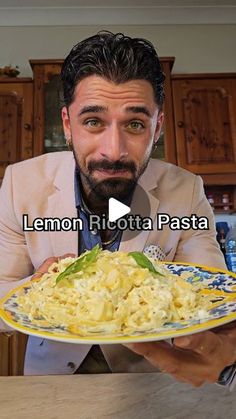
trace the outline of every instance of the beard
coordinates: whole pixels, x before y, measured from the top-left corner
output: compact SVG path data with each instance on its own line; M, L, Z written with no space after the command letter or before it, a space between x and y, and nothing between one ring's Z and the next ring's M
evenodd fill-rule
M86 189L89 191L89 195L86 200L91 208L94 207L101 208L107 212L108 206L108 201L111 197L127 204L131 201L132 195L138 180L145 170L149 162L151 155L151 151L142 163L139 169L133 161L126 161L118 160L112 162L106 159L96 160L92 160L88 163L87 168L83 167L75 150L72 144L72 149L76 163L80 173L82 184L86 185ZM94 170L112 170L113 176L107 179L99 180L94 177ZM119 176L119 171L128 171L131 175L130 179ZM115 172L117 172L117 177L114 177Z

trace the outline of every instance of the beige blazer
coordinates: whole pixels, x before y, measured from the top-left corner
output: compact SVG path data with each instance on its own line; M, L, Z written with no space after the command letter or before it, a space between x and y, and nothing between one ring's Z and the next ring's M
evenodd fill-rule
M77 211L75 207L74 184L74 176L75 162L72 152L57 152L41 156L9 166L6 171L0 192L0 296L5 295L7 291L26 281L45 259L52 256L59 256L69 252L78 254L78 233L73 231L63 232L22 232L22 215L27 213L30 225L36 217L77 217ZM148 245L159 245L164 251L166 255L166 260L187 262L225 268L224 260L215 238L215 220L210 206L204 194L201 178L169 163L151 159L147 168L139 181L149 198L151 209L151 216L155 224L156 213L166 213L172 216L184 217L192 214L209 217L210 231L189 230L185 231L173 231L166 225L163 230L143 231L131 240L127 241L125 231L119 249L124 251L137 250L141 251ZM25 366L25 374L58 374L73 373L82 361L91 347L87 345L77 345L60 343L31 337L28 344ZM103 345L102 350L112 370L121 372L128 371L147 371L155 370L141 357L132 353L121 345ZM136 191L133 197L133 205L140 199ZM6 328L2 321L0 328Z

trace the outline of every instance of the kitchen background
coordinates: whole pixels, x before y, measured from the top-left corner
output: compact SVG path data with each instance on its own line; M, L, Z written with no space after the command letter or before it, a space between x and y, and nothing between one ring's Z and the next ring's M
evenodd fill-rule
M163 59L163 67L167 76L166 87L166 123L156 157L163 158L201 175L206 186L206 193L215 211L216 221L225 221L231 225L236 223L236 129L236 56L235 52L236 30L236 9L235 0L202 0L196 1L188 0L120 0L118 7L116 0L103 0L99 2L95 0L36 0L33 6L31 0L0 0L0 65L2 72L0 79L0 151L0 177L2 177L7 164L35 156L45 152L64 149L65 145L60 123L60 87L59 74L62 61L74 44L102 29L125 33L132 36L143 37L152 41ZM10 78L11 67L18 66L20 73L17 78ZM206 117L206 110L211 108L212 114ZM8 77L3 71L8 67ZM58 106L51 106L57 102ZM194 118L189 115L195 113Z

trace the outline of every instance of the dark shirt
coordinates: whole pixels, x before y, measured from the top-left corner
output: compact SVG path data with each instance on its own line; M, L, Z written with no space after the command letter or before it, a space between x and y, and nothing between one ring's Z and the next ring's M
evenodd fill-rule
M75 201L76 207L78 211L78 216L83 222L84 229L79 232L79 242L78 249L79 255L86 250L91 250L94 246L98 244L102 247L102 242L101 237L99 231L93 230L95 231L89 231L88 224L88 218L89 214L84 207L82 199L80 181L79 176L79 171L77 168L75 171L74 181ZM120 243L122 234L120 233L116 239L111 244L106 246L106 250L117 251L119 248Z

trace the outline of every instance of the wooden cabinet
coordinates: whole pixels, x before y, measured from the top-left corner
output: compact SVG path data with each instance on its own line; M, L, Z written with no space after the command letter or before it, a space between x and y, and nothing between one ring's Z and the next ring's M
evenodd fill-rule
M23 375L24 364L24 360L26 347L28 337L24 334L17 332L2 332L0 335L0 376Z
M236 74L210 74L208 75L180 75L172 77L174 112L177 155L177 163L181 166L195 173L202 174L236 174Z
M182 167L195 173L200 174L206 187L206 195L212 196L214 203L213 207L215 212L226 213L236 212L236 74L231 74L202 74L173 75L172 80L176 144L177 156L177 164ZM225 193L229 202L228 205L224 205L224 198Z
M226 214L230 214L236 212L236 189L235 185L209 185L209 184L205 186L205 192L212 207L215 213Z
M0 78L0 184L7 166L6 165L32 157L33 133L33 86L32 79L28 78Z
M61 90L60 73L63 60L51 59L53 60L29 60L33 71L34 87L34 139L33 156L37 156L49 151L53 151L53 144L52 142L53 138L48 138L47 131L47 127L49 124L49 132L55 128L57 131L60 130L61 142L63 145L63 133L60 115L60 102ZM48 109L48 99L51 101L53 97L56 97L53 109ZM51 110L53 113L53 119L50 114ZM55 147L56 152L60 147ZM48 145L47 141L51 141ZM48 146L50 150L46 150Z
M31 78L0 78L0 185L7 165L32 157L33 141L33 83ZM0 375L23 375L24 356L27 340L27 336L17 332L12 332L6 333L0 333Z
M34 142L33 155L36 156L46 152L55 151L66 149L66 147L61 120L60 109L62 101L62 95L60 75L63 60L30 60L34 76ZM171 72L174 61L174 57L161 57L161 64L166 77L165 84L165 102L164 106L165 118L164 135L161 136L155 157L164 158L168 161L174 163L176 162L176 153L174 133L174 120L172 98Z

